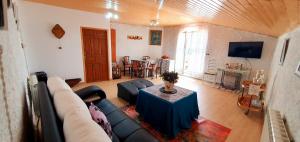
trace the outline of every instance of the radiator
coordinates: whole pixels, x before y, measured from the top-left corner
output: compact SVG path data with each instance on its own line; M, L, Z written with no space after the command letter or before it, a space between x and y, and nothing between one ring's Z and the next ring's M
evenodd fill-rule
M290 139L288 134L283 120L279 111L270 109L268 109L267 118L268 118L268 122L269 138L270 142L290 142Z

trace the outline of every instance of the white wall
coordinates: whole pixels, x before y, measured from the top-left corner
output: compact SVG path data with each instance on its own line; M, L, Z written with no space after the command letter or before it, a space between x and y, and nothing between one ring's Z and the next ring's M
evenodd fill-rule
M300 141L300 81L300 77L294 74L298 64L300 61L300 27L293 31L281 36L278 41L276 49L273 57L270 74L269 76L269 80L267 85L266 100L268 107L272 109L279 110L286 119L286 121L289 131L296 142ZM286 38L290 38L290 41L284 64L279 66L279 62L284 42ZM265 125L264 130L262 137L262 142L264 142L268 135L265 130L267 125Z
M80 27L90 27L110 30L110 24L109 20L105 19L105 16L101 14L92 13L58 7L30 2L24 1L19 3L19 12L21 27L21 31L29 65L29 72L46 71L50 75L57 75L66 78L80 78L84 79L84 70L82 52L81 34ZM56 24L60 24L65 31L65 35L59 40L51 33L51 29ZM60 45L62 49L57 49ZM110 38L110 31L108 35ZM110 43L109 48L110 50Z
M238 41L264 41L264 45L261 59L248 59L252 65L253 70L252 74L258 69L263 69L267 72L269 71L270 63L271 62L275 46L276 46L277 39L272 37L258 34L249 32L242 31L222 26L213 25L209 24L202 23L197 25L190 25L193 26L205 27L208 29L208 33L207 50L210 55L206 57L206 59L211 58L216 60L217 67L225 67L225 63L234 63L236 62L249 65L249 63L243 58L236 58L228 57L228 47L229 42ZM163 39L165 43L163 47L163 54L169 55L171 58L175 59L176 55L177 37L179 32L184 28L190 26L173 26L169 27L164 27L164 35Z
M149 56L152 58L157 59L155 58L160 58L162 54L162 46L155 46L149 45L149 30L152 29L161 30L163 29L158 27L156 28L144 26L126 24L112 23L110 27L116 30L116 51L117 61L120 61L123 56L130 56L131 59L135 59L135 58L139 59L143 56ZM128 34L129 35L133 35L142 36L143 40L131 40L127 39ZM163 33L164 35L164 30Z
M12 142L16 142L25 141L21 139L24 131L24 112L25 104L26 84L26 78L28 74L27 72L25 59L23 50L21 44L19 32L15 23L15 19L13 15L12 8L7 11L7 25L5 29L0 29L0 47L3 52L2 54L2 58L0 58L0 66L3 70L3 75L0 68L0 131L0 142L10 142L12 137ZM4 4L3 5L6 13L6 0L3 0ZM12 134L9 132L11 127ZM7 108L5 107L7 103Z

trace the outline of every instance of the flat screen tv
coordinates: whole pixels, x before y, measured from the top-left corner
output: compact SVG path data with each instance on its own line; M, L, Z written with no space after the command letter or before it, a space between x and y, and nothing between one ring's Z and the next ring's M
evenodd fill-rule
M228 56L230 57L234 57L251 58L261 58L262 50L263 46L263 42L229 42L229 47Z

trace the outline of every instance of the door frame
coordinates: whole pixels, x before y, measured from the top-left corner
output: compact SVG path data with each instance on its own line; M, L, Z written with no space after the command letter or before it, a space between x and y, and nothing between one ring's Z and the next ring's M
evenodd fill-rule
M95 30L99 30L106 31L107 35L106 34L107 38L107 46L108 54L107 52L108 58L107 56L108 60L108 69L107 73L108 71L107 77L109 81L110 77L110 59L109 61L110 55L109 57L110 50L109 52L110 48L109 45L110 47L109 41L110 41L108 36L110 36L110 33L107 33L110 31L107 29L101 28L87 27L81 26L80 28L81 42L81 46L83 66L84 78L84 82L86 82L86 75L87 77L86 72L85 57L84 47L83 36L83 30L86 29Z

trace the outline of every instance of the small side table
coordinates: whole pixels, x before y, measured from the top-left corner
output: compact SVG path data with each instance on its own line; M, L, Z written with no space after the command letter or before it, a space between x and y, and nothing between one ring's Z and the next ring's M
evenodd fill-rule
M263 98L263 94L266 88L266 85L264 84L260 85L259 96L246 93L245 95L245 91L248 91L251 83L252 85L253 83L254 82L247 80L242 82L242 95L238 97L238 99L237 104L240 108L248 110L244 113L247 115L250 111L254 111L259 112L263 111L264 105ZM257 106L256 106L251 103L255 100L258 101L259 105Z

